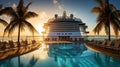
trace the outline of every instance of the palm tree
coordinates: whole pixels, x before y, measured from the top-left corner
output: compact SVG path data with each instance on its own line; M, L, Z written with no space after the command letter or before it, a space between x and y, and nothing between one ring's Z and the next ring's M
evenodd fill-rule
M94 7L92 10L92 12L98 14L97 23L97 24L93 31L94 31L95 35L96 33L99 34L102 29L103 28L104 28L107 35L108 35L108 39L110 40L111 33L110 32L110 27L111 25L113 29L116 37L117 38L119 34L120 26L120 20L119 19L120 15L119 17L120 11L118 10L117 9L114 5L110 4L109 5L109 0L94 0L100 5L98 7Z
M8 34L9 37L18 26L18 47L20 47L20 32L25 30L25 26L26 27L30 30L30 33L31 31L34 36L35 31L37 33L36 29L32 26L32 24L27 21L27 19L38 16L36 13L29 11L28 12L28 8L32 3L31 2L26 6L24 6L24 4L23 0L20 0L20 1L17 7L15 8L17 9L15 9L11 7L8 7L4 8L1 12L0 10L0 15L5 14L11 16L11 18L10 22L7 27L6 27L4 31L4 35L7 34Z
M15 9L11 7L8 7L4 8L1 12L0 10L0 15L5 14L11 16L11 18L10 22L7 27L6 27L4 31L4 35L7 34L8 34L9 37L17 27L18 29L18 53L17 51L18 55L18 59L19 67L20 67L20 56L19 52L20 48L20 32L25 30L25 26L26 27L30 30L31 33L32 31L33 36L36 31L37 33L36 29L32 26L32 24L27 21L27 19L38 16L39 15L33 12L29 11L28 10L29 6L33 3L31 1L28 5L27 3L27 6L24 6L24 1L22 0L20 0L18 5L17 5L16 9Z
M9 24L5 21L6 20L1 19L0 18L0 23L5 26ZM0 5L0 12L2 9L2 5Z

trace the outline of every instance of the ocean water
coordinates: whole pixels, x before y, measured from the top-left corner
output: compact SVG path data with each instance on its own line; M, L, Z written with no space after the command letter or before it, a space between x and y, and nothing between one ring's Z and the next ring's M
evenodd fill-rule
M39 47L39 49L29 53L22 55L21 54L20 61L21 67L120 67L120 59L111 57L109 56L107 56L103 54L97 53L88 49L89 48L86 48L85 44L77 43L63 43L45 44L43 43L41 47L40 49ZM14 58L10 58L3 61L0 61L0 67L18 67L18 61L17 57L12 57Z
M43 41L43 37L41 36L33 36L35 37L31 36L21 36L20 39L20 41L25 40L26 40L30 41L34 39L34 40L39 41ZM17 41L18 37L16 36L10 36L12 37L5 36L3 39L3 36L0 36L0 41L7 41L12 40L13 41Z

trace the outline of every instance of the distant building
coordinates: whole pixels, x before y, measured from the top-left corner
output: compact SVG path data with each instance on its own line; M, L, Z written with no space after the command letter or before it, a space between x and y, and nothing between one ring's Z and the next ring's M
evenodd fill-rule
M70 41L70 40L74 41L78 40L76 41L83 39L82 36L82 34L86 33L86 29L87 27L85 23L84 23L79 19L73 16L75 15L71 14L69 15L71 16L67 16L66 11L64 11L62 16L57 16L59 15L55 14L54 18L49 19L47 23L44 24L44 27L46 31L45 30L44 35L47 34L47 38L46 36L45 40L55 40L66 41Z

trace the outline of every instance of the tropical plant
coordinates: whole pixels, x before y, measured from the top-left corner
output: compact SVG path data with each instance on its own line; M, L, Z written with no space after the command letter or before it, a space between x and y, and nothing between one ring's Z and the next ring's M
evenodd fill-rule
M30 31L31 33L32 31L33 36L36 31L37 33L36 29L32 26L32 24L27 21L27 19L38 16L39 15L33 12L29 11L28 10L29 6L33 3L31 2L26 6L24 6L24 4L23 0L20 0L19 4L17 5L16 9L15 9L11 7L8 7L4 8L1 12L0 10L0 15L5 14L9 16L11 16L11 18L10 22L7 27L6 27L4 31L4 35L7 34L8 34L9 37L17 27L18 29L18 47L20 47L20 43L19 45L20 41L20 32L25 30L26 26Z
M92 10L92 12L98 14L97 23L97 24L93 31L94 31L95 35L96 33L99 34L103 27L105 30L106 35L108 35L108 39L110 40L111 33L109 32L111 32L110 27L112 26L113 29L116 37L117 38L119 34L120 26L120 19L119 21L120 14L120 10L116 10L118 9L112 4L109 4L109 0L94 0L100 5L98 7L94 7Z
M0 20L0 24L4 25L5 26L9 24L5 21L6 20L0 19ZM0 7L0 11L3 9L1 4Z
M27 6L24 6L24 1L22 0L20 0L19 3L16 8L8 7L5 8L0 11L0 15L4 15L3 14L10 16L11 18L10 22L7 26L4 31L4 35L7 34L8 34L9 37L17 27L18 29L18 52L17 50L18 56L18 64L19 62L18 67L22 67L20 65L20 56L19 52L20 48L20 32L25 30L25 26L26 27L30 30L31 33L32 31L33 36L36 31L37 33L36 29L32 26L32 24L27 21L27 19L38 16L39 15L33 12L29 11L28 10L29 6L33 3L31 1L28 5L27 3Z

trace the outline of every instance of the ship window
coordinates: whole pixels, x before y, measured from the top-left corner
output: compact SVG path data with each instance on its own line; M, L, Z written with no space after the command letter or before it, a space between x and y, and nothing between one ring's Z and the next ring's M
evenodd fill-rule
M60 33L57 33L57 35L60 35Z
M69 35L72 35L72 33L69 33Z
M67 35L67 33L64 34Z

